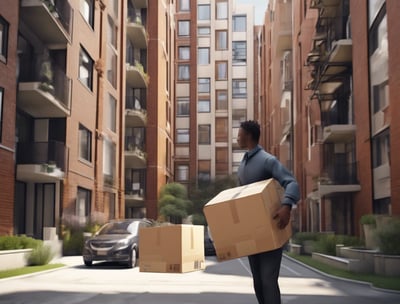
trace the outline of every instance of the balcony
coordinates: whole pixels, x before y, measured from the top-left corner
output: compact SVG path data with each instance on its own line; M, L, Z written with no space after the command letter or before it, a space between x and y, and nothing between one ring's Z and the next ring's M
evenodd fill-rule
M17 179L23 181L46 182L50 182L63 179L66 171L67 149L64 143L53 141L48 142L19 142L17 145Z
M330 52L325 66L322 72L321 77L321 82L329 81L333 77L337 76L347 71L350 66L351 68L352 56L352 39L342 39L334 42L333 43L331 52Z
M142 207L144 206L145 198L145 187L141 183L137 183L130 181L126 181L125 186L125 202L127 207Z
M125 167L128 168L137 168L135 169L145 168L147 163L147 156L145 150L144 143L136 143L135 140L136 138L133 136L126 136L125 147Z
M125 119L126 127L143 127L146 125L147 121L147 113L146 109L142 108L140 100L135 96L127 96L126 98Z
M68 0L60 1L56 1L55 5L51 4L51 1L47 0L22 0L20 12L22 21L39 37L39 39L46 44L66 44L70 42L70 38L72 23L71 21L73 12Z
M361 187L357 178L357 163L352 163L348 164L340 165L335 164L325 168L325 174L319 178L318 185L319 196L321 197L332 194L336 193L357 192L361 190Z
M148 6L148 0L130 0L133 6L138 9L147 8Z
M356 125L350 124L339 124L335 125L331 125L323 128L323 142L326 143L340 143L351 142L354 138L354 137L356 130Z
M132 16L134 17L128 17L127 24L127 34L128 38L135 47L139 49L146 49L147 47L148 39L147 35L146 30L142 22L141 18L137 16Z
M44 73L40 71L29 71L29 73L24 73L25 76L20 77L18 88L18 107L32 116L36 118L46 118L65 117L70 115L71 81L61 69L49 66L46 75L39 75ZM51 76L48 75L50 72Z
M148 82L148 75L145 73L143 65L138 61L134 60L136 61L126 63L126 75L127 85L132 88L147 88Z
M277 10L279 10L275 13L281 17L275 21L275 27L273 30L276 36L276 41L275 43L278 54L286 50L292 49L292 6L291 2L277 3Z

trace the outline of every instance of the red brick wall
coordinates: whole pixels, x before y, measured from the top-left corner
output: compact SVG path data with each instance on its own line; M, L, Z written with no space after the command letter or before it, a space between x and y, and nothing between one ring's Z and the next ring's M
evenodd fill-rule
M367 2L363 0L350 1L350 8L352 27L351 25L353 44L353 95L355 115L354 116L357 128L356 135L356 157L358 164L358 177L361 187L361 191L354 194L354 225L356 234L359 234L359 230L360 226L358 224L360 217L364 214L372 213L372 205L373 195L371 158L370 125L369 94L369 81L368 77L369 73L368 46L368 15Z
M391 166L391 192L392 214L396 215L400 215L400 159L397 152L400 150L400 120L398 119L400 112L400 69L400 56L397 54L400 47L399 35L400 27L400 20L398 14L400 10L400 1L396 0L386 0L387 10L388 33L389 49L389 85L390 107L391 115L392 119L390 124L390 140L391 158L390 162Z
M14 159L15 139L16 83L16 56L18 21L18 10L19 2L12 0L4 0L0 2L0 15L9 22L8 45L8 54L6 62L0 61L0 87L4 89L3 103L2 130L0 145L0 235L13 233L14 211L14 176L15 168Z

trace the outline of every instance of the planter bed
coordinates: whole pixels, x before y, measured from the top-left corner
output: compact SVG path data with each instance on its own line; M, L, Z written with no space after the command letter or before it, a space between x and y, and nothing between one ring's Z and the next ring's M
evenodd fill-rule
M18 250L5 250L0 251L0 270L4 270L21 268L26 266L27 264L27 257L32 250L33 249L20 249Z

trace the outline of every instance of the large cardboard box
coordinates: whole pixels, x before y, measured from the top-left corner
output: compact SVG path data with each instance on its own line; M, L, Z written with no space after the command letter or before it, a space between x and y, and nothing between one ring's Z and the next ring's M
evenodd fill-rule
M170 225L156 227L144 228L140 230L139 241L139 266L141 272L152 272L181 273L199 270L205 268L204 246L204 227L193 225Z
M279 229L277 225L277 220L273 220L274 213L281 205L281 201L283 197L283 190L279 184L273 179L259 182L223 191L206 204L204 208L204 212L206 217L217 254L218 260L222 261L273 250L281 247L287 242L291 235L291 227L290 223L284 230Z

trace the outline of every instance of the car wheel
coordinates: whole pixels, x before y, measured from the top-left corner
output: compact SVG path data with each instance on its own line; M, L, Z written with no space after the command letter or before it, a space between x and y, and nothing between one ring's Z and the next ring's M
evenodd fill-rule
M128 263L128 268L134 268L136 266L137 260L137 253L136 248L133 248L131 252L131 253Z
M90 260L84 260L84 264L89 267L90 266L92 266L93 262Z

